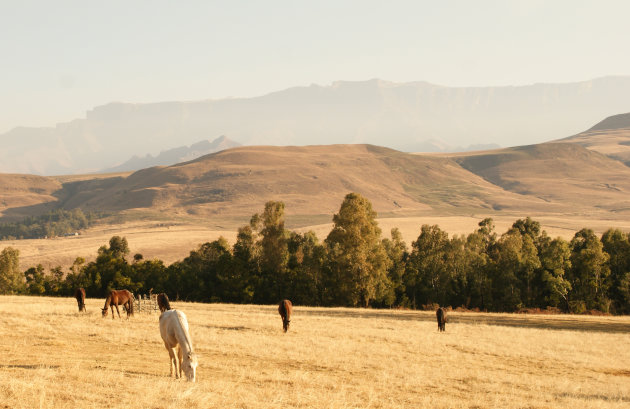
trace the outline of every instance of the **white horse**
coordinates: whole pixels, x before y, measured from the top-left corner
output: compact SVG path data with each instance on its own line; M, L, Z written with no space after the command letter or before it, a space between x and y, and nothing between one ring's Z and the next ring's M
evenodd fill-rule
M183 312L176 310L167 310L161 314L159 319L160 325L160 333L170 357L170 375L173 376L173 370L175 370L175 378L181 377L183 369L188 381L195 382L196 376L196 368L198 364L197 357L193 350L188 324L186 316Z

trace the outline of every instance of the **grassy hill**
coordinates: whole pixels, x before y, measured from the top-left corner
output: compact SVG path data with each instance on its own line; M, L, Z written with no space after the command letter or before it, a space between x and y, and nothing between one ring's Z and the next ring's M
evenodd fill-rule
M538 198L508 191L466 169L453 159L402 153L394 150L367 145L330 145L302 147L240 147L205 156L193 161L167 167L155 167L128 174L103 175L92 177L39 178L51 186L35 207L36 200L27 201L28 189L17 190L11 195L24 197L23 201L27 206L6 206L1 209L5 217L11 218L53 206L110 212L123 212L139 214L143 212L165 212L174 217L206 217L229 218L254 214L269 200L281 200L285 202L288 214L307 217L336 213L345 194L352 191L359 192L369 198L378 212L397 215L423 212L452 213L467 212L473 209L495 210L508 209L521 211L526 209L551 210L552 206Z
M619 161L582 145L565 141L488 151L454 154L410 154L371 145L337 145L294 147L239 147L204 156L192 161L166 167L154 167L131 173L52 177L1 174L0 209L2 220L11 220L28 215L39 214L52 208L81 208L85 211L97 211L126 214L128 218L195 219L241 222L262 209L265 201L278 200L285 202L288 216L303 220L305 225L321 222L337 211L345 194L354 191L366 196L380 215L398 216L423 215L464 215L481 212L490 213L507 212L515 214L592 213L617 215L630 211L630 168Z
M586 148L603 154L613 159L618 160L630 167L630 113L608 117L588 130L577 135L557 141L563 143L567 143L578 144Z
M588 211L603 210L611 212L625 212L630 210L630 168L621 163L595 151L587 149L577 144L547 143L543 144L504 149L490 152L460 155L453 158L465 168L507 191L517 193L527 197L535 197L562 207L566 206L578 211Z

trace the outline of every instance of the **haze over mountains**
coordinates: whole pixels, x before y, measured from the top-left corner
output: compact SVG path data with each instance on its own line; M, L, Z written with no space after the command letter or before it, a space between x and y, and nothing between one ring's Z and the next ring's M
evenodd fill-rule
M89 110L86 117L47 128L19 127L0 135L0 172L46 175L71 174L152 166L147 155L158 156L160 152L223 136L244 145L314 145L368 143L408 152L429 151L454 151L538 143L575 134L612 113L630 112L630 77L606 77L585 82L562 84L539 84L515 87L444 87L423 82L395 83L377 80L353 82L340 81L328 86L297 87L254 98L139 104L112 103Z

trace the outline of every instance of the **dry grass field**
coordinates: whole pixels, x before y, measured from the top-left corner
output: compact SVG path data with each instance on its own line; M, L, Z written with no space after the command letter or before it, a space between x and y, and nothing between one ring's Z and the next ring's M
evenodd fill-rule
M452 313L445 333L438 333L433 312L295 307L290 332L283 334L276 306L172 303L187 314L194 346L200 358L196 385L168 377L168 355L159 336L158 313L138 313L128 321L101 317L102 299L87 299L87 314L79 314L74 299L4 296L0 298L0 408L303 408L625 408L630 407L630 317L593 317Z

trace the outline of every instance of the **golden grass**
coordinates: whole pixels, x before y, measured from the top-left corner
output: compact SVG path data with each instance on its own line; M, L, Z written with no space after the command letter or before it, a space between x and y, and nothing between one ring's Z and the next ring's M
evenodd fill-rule
M504 314L451 313L445 333L438 333L433 312L295 307L290 331L284 335L276 306L172 303L187 314L194 345L200 358L196 385L169 378L168 356L159 336L158 314L138 313L128 321L100 317L101 299L87 299L87 314L79 314L74 299L0 296L0 407L21 408L295 408L627 408L630 403L630 317L527 316Z

